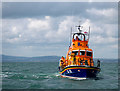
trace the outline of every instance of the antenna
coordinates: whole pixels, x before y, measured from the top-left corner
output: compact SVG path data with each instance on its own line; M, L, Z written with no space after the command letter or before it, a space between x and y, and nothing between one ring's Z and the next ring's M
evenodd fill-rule
M83 31L81 30L82 26L80 24L81 21L79 21L79 26L75 26L78 27L79 33L81 33Z
M70 47L71 45L71 40L72 32L72 28L71 26L70 38Z
M89 42L90 34L90 27L89 25L89 31L88 40Z

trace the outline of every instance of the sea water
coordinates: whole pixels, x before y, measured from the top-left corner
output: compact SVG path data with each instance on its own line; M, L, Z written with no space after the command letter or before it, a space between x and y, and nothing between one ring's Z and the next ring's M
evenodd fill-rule
M116 60L114 63L114 60L109 62L104 62L104 59L101 63L101 72L98 74L97 78L84 80L76 80L65 78L61 78L58 71L58 62L3 62L2 65L2 73L0 74L2 77L2 89L118 89L118 63Z

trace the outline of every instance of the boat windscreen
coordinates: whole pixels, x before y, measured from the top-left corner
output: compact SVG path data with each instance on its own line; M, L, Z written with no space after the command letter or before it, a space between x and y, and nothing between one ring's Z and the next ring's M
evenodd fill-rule
M79 55L85 55L85 51L80 51L80 54ZM78 52L79 51L72 51L72 53L75 53L73 54L78 55Z
M80 55L85 55L85 51L80 51Z
M72 51L72 53L75 53L73 54L78 55L78 51Z
M88 51L87 50L86 55L91 57L92 56L92 52Z

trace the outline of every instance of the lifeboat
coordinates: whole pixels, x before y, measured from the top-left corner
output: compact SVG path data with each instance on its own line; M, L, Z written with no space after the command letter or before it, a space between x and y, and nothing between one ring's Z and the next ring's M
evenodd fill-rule
M93 56L93 50L89 48L88 41L89 43L90 29L89 27L89 33L85 32L83 33L81 29L81 26L80 25L78 26L77 27L79 31L76 33L71 33L72 38L72 42L71 42L67 53L66 58L62 56L60 60L59 61L59 72L61 77L75 79L82 79L93 78L97 76L97 75L100 71L100 62L98 59L96 68L94 65Z

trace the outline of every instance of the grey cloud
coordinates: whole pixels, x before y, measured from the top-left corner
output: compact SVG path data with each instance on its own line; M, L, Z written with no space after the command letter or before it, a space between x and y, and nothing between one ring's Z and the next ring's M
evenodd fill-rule
M56 55L62 55L67 52L67 49L69 45L69 34L71 25L68 25L72 22L76 24L74 25L78 24L79 18L82 20L82 23L86 22L86 20L89 20L92 25L91 28L90 47L93 47L96 51L94 52L99 53L100 49L104 49L101 52L105 50L109 46L110 50L116 50L118 49L111 48L112 45L117 44L114 40L115 37L117 40L117 36L116 21L114 21L114 17L116 17L117 16L112 17L113 19L110 20L106 17L95 15L93 10L90 14L91 9L101 10L105 9L106 10L112 8L116 10L117 10L117 3L66 3L35 3L31 2L33 3L3 3L3 49L3 53L7 54L16 55L34 56L39 55L50 55L52 51L54 54L59 53ZM43 29L44 23L50 25L50 28L45 30ZM104 57L109 57L111 56L106 56L105 52L104 54L98 55L100 54L96 54L96 58L104 55ZM44 17L46 16L50 17L50 22ZM19 32L15 33L16 31L12 28L15 26L18 31ZM33 23L30 22L34 22L34 26L28 27L28 26ZM112 52L113 56L110 57L114 57L114 55L117 55L117 53L113 53ZM104 42L100 42L105 38L106 41L103 43ZM87 22L85 26L85 27L90 24L88 23ZM113 41L112 43L110 40L111 38ZM21 37L19 38L18 39L20 33ZM89 9L89 12L85 11ZM114 26L113 22L113 20L115 24ZM109 54L109 50L108 49L106 52L108 51ZM27 53L22 53L25 51ZM73 14L73 20L72 17L71 17ZM8 40L10 41L8 43L7 39ZM94 42L98 41L98 43ZM43 46L45 47L43 50ZM109 39L109 41L106 40ZM42 25L41 23L42 20ZM110 31L111 33L108 32ZM95 40L96 39L97 39L99 40Z
M24 2L19 2L17 3L13 2L4 2L2 6L2 14L3 18L15 18L32 17L38 17L47 15L52 16L62 16L67 15L67 16L71 15L75 15L76 17L76 15L80 16L89 17L88 13L87 15L85 9L96 8L100 9L105 8L116 8L116 4L118 3L112 3L108 2L106 3L94 2L96 3L81 2L77 3L79 2L72 3L74 2L60 2L62 3L58 2L31 2L32 3Z

